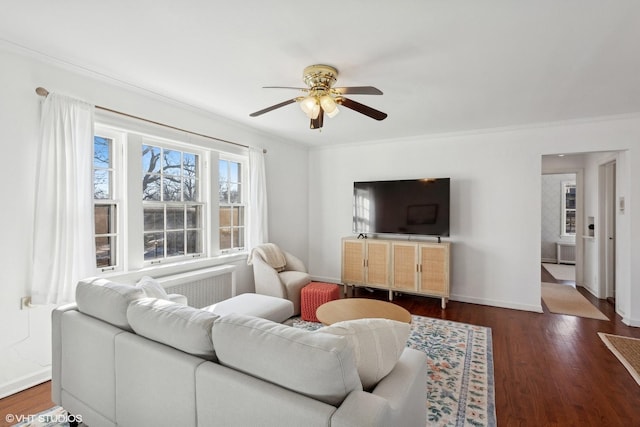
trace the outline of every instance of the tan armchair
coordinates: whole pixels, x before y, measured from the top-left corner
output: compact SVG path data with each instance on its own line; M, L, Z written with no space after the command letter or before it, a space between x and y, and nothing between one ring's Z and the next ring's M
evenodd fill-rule
M278 271L268 263L264 259L259 246L252 251L249 261L253 264L253 268L255 287L255 292L259 294L272 296L290 300L294 306L294 315L300 314L300 296L302 288L311 282L311 277L307 272L304 264L300 259L289 253L280 249L280 250L286 261L283 270Z

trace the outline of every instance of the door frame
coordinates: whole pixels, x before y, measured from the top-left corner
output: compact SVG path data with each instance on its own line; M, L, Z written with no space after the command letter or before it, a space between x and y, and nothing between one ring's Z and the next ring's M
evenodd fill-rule
M615 276L617 257L616 251L617 243L616 237L617 195L617 157L599 165L599 188L598 201L600 222L599 220L600 229L597 234L599 239L598 252L600 293L604 298L611 297L616 298ZM609 242L611 238L614 242Z

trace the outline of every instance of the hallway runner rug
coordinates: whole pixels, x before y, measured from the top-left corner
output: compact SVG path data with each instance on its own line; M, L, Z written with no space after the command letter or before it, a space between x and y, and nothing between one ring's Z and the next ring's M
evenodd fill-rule
M575 266L573 265L557 264L543 263L544 268L557 280L572 281L576 281L575 274Z
M426 426L496 426L492 342L491 328L420 316L412 315L411 332L406 346L425 352L427 356L428 371L427 394L427 419ZM298 319L293 320L293 326L313 331L323 325Z
M640 339L602 333L598 332L599 336L607 347L618 359L628 371L637 383L640 385Z
M541 295L544 302L550 312L560 314L604 320L610 320L599 310L585 297L572 286L568 285L542 282Z

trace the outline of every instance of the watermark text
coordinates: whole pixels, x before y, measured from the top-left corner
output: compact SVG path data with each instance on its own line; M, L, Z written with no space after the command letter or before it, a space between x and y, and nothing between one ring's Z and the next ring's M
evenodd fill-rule
M57 414L41 414L35 415L13 414L5 414L5 421L10 424L17 424L26 422L31 423L35 422L42 423L71 423L75 422L80 423L82 422L82 415L74 415L66 413L61 413Z

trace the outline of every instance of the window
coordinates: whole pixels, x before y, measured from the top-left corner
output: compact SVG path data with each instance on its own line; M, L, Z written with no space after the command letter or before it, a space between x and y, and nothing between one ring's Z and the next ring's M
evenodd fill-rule
M202 226L203 204L199 202L200 180L198 174L200 158L197 154L159 146L143 145L141 153L142 163L142 196L144 223L143 237L144 241L144 260L154 260L187 255L200 255L202 251Z
M95 127L93 168L96 265L98 272L131 271L161 263L172 263L199 258L214 258L223 253L243 252L245 248L245 220L246 204L245 193L247 156L241 151L233 148L228 152L212 146L211 141L202 141L192 138L187 142L166 138L161 129L156 135L139 126L139 131L126 130L118 125L97 123Z
M244 249L245 235L245 213L243 183L243 165L239 162L226 159L219 159L219 177L218 181L219 195L219 242L220 250L224 252Z
M96 266L103 271L114 270L117 264L117 247L118 235L117 230L118 222L117 217L118 205L115 199L114 166L114 139L105 136L95 135L94 140L94 159L93 163L94 185L94 214L95 232Z
M562 236L575 236L576 232L576 181L563 181L562 186Z

